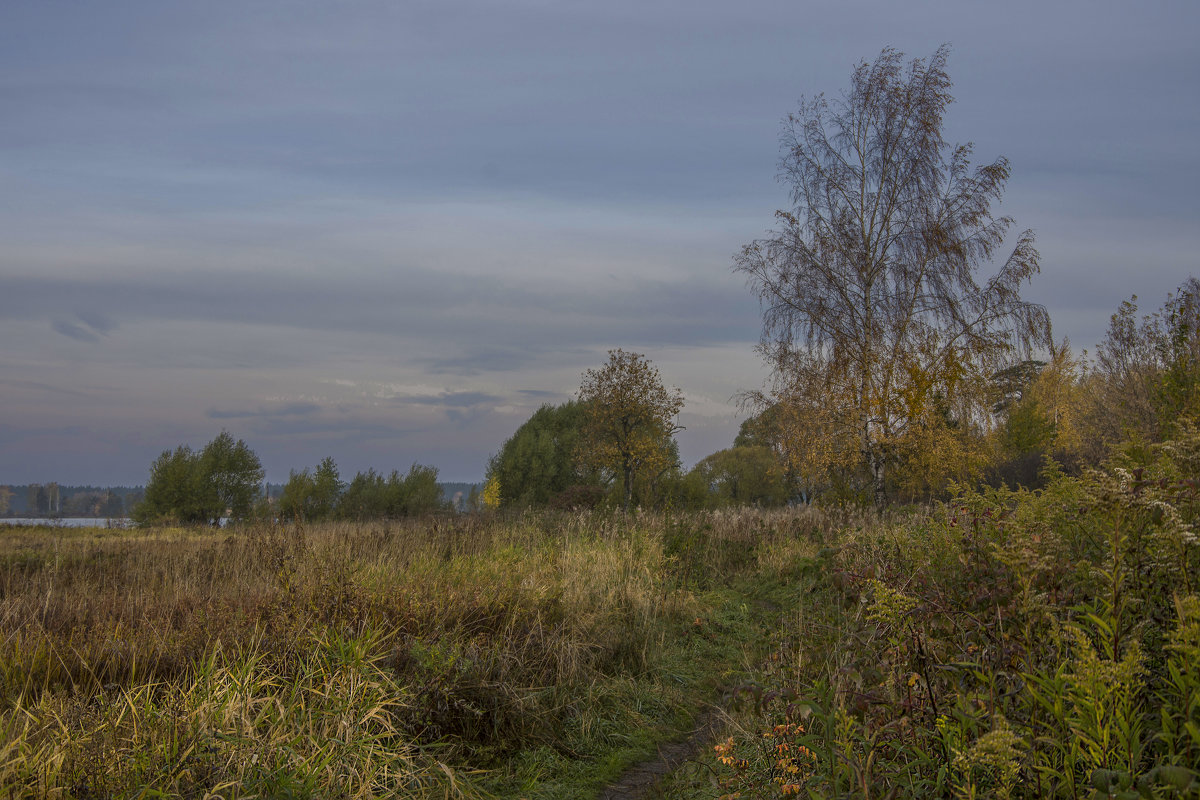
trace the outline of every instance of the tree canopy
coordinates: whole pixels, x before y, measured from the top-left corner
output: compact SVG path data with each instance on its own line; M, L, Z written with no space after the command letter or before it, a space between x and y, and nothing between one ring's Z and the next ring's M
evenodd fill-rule
M790 498L790 493L779 461L771 448L763 445L740 445L713 453L700 461L689 471L683 482L684 498L690 507L719 507L751 505L764 507L784 505Z
M338 468L332 457L326 457L311 474L306 468L300 472L290 472L288 483L284 487L279 503L280 514L284 517L309 521L318 521L328 519L333 516L345 485L341 480Z
M579 398L584 407L585 420L579 450L582 462L621 478L624 510L629 511L636 481L640 476L651 482L677 464L678 457L672 434L681 429L674 422L684 403L679 389L668 390L663 384L658 371L643 355L617 349L609 351L609 361L601 368L587 370L583 375Z
M594 470L587 469L578 459L578 450L586 418L584 406L575 400L559 405L542 405L506 442L488 464L487 481L497 480L500 506L547 505L572 487L599 485L600 479Z
M225 515L238 520L249 516L260 494L264 471L256 454L241 440L235 441L228 432L223 431L198 452L185 445L163 452L152 465L143 500L134 510L134 517L140 522L169 519L185 523L215 524Z
M763 304L763 331L759 349L774 371L773 386L757 398L765 404L781 402L811 435L810 446L792 449L812 463L863 475L876 505L886 500L888 469L906 454L952 440L955 426L968 425L979 413L986 376L1051 341L1049 318L1044 308L1021 299L1019 287L1040 270L1032 231L1023 231L995 274L979 282L976 273L1000 251L1014 222L991 211L1000 199L1011 170L1005 158L972 169L970 144L951 146L943 137L944 114L952 101L946 63L949 51L945 46L928 59L905 63L903 54L886 48L873 63L861 62L853 72L849 91L833 101L822 95L803 101L784 126L780 178L788 185L792 208L777 212L778 230L746 246L734 262Z

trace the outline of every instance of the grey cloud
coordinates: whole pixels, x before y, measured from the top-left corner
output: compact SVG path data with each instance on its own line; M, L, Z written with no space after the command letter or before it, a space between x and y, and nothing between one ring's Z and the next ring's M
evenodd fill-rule
M205 413L208 418L216 420L289 417L314 415L320 411L321 407L315 403L301 402L295 402L271 408L260 408L252 410L223 410L213 409Z
M76 317L82 322L94 331L100 334L107 334L117 328L116 322L111 319L101 311L90 309L76 310Z
M49 384L38 381L11 379L0 377L0 385L4 385L15 388L30 389L41 391L50 392L75 397L89 397L90 393L71 388Z
M377 443L396 440L421 429L410 425L383 423L354 415L340 417L316 419L300 417L260 417L251 421L251 429L257 436L287 439L301 437L337 442Z
M711 376L741 374L759 332L760 309L726 266L737 247L760 234L787 195L775 181L779 122L801 96L844 89L852 64L890 43L916 56L950 40L957 101L948 118L950 139L977 141L980 162L1009 155L1014 171L1003 211L1039 233L1045 271L1029 292L1050 304L1057 331L1088 347L1122 298L1136 292L1153 306L1191 270L1196 248L1197 84L1199 3L1107 4L1102 14L1082 13L1086 4L1018 1L1001 17L975 4L803 4L779 1L665 3L402 3L368 0L347 5L264 0L215 14L206 5L124 0L110 4L0 3L0 171L9 189L0 198L0 320L14 366L2 371L26 390L63 392L81 349L92 375L111 376L113 402L33 409L20 424L33 430L54 414L57 431L84 418L113 445L68 461L104 472L132 451L116 437L143 427L137 411L146 387L187 411L161 424L172 437L199 424L242 423L281 452L366 452L386 463L453 458L464 476L475 473L513 419L490 412L486 391L434 399L455 422L404 427L405 409L348 405L290 414L257 403L326 376L400 373L406 382L473 389L469 376L497 377L485 387L522 405L559 397L496 387L532 385L526 369L578 375L605 346L652 351L729 344ZM35 442L0 459L16 480L52 459ZM1159 227L1138 236L1112 223L1150 217ZM431 238L388 234L407 225L431 227ZM637 276L599 288L595 277L609 272ZM570 255L558 278L543 266ZM376 412L394 415L400 428L367 417Z
M496 395L480 392L462 391L464 392L448 392L432 397L425 396L408 398L407 402L423 404L444 406L448 408L467 408L478 405L499 403L504 400Z
M448 407L446 411L447 418L452 422L458 425L468 424L487 415L486 411L474 407L460 408Z
M195 271L169 277L115 278L106 280L27 277L0 279L0 314L20 318L49 312L61 301L76 303L84 298L111 310L130 326L140 320L242 323L321 332L361 333L419 339L428 345L405 353L405 358L433 373L465 376L513 371L547 359L568 360L598 343L643 342L642 346L687 345L752 340L757 336L758 312L752 300L731 276L727 284L642 279L586 292L567 284L486 278L447 288L447 277L428 270L398 269L395 273L349 284L332 277L303 278ZM104 317L82 324L60 320L54 326L59 333L81 341L96 342L115 326ZM211 366L256 368L263 365L250 350L207 353ZM302 363L303 352L278 346L274 358Z
M433 395L400 395L389 398L389 402L397 406L408 405L420 405L441 408L450 416L460 415L469 410L477 410L481 406L493 406L504 402L504 398L490 393L474 391L448 391Z
M62 320L57 320L52 323L53 329L64 336L78 341L91 343L100 342L100 337L96 333L80 325Z
M110 332L116 328L116 324L101 312L95 311L84 310L76 312L76 318L81 324L61 319L52 322L52 326L55 331L69 338L83 342L94 343L98 342Z
M431 374L473 377L489 371L510 371L519 369L527 365L537 358L536 352L521 348L497 349L489 345L475 346L467 344L464 352L449 356L441 355L419 358L418 362Z

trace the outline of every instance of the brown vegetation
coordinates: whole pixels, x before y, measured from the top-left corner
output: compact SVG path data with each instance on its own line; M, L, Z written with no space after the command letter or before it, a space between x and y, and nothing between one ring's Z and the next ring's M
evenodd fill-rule
M620 763L599 767L606 752L637 758L655 737L687 722L721 670L735 667L737 652L719 650L755 628L732 627L712 636L706 623L729 598L721 593L730 580L776 581L804 548L794 514L769 527L757 516L729 515L686 519L564 514L505 518L461 516L392 523L252 527L234 530L158 528L123 532L0 528L0 782L18 795L134 796L147 787L175 796L390 796L394 794L470 795L479 792L479 768L489 768L488 785L504 794L523 784L531 797L590 759L596 772L575 777L570 792L589 792ZM528 753L557 766L530 766Z

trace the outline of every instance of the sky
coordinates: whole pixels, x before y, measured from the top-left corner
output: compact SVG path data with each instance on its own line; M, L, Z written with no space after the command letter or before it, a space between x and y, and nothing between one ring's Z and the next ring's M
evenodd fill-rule
M638 2L240 0L233 2L5 0L0 9L0 483L140 485L156 455L181 443L199 448L224 429L252 446L273 482L331 455L344 473L435 465L443 480L479 481L489 456L543 403L563 403L615 347L644 354L686 398L678 441L685 466L730 444L745 413L735 397L762 385L768 373L755 353L761 310L731 262L742 246L766 234L789 197L777 178L781 122L804 97L845 91L853 66L889 47L923 58L948 42L954 96L945 131L951 142L974 142L977 163L1007 156L1013 169L1000 211L1036 233L1043 271L1023 293L1050 309L1056 337L1093 350L1119 303L1136 293L1149 312L1196 270L1200 245L1200 46L1200 2L788 1Z

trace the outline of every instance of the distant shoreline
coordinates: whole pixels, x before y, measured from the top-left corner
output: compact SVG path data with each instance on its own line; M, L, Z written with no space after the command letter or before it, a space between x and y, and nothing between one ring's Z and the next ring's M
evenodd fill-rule
M26 517L0 517L0 525L29 526L45 525L51 527L63 527L72 528L87 527L110 528L129 528L135 526L133 520L127 517Z

